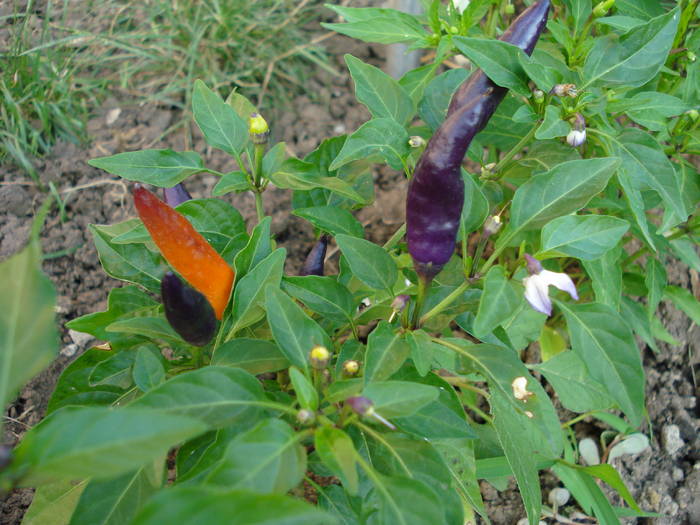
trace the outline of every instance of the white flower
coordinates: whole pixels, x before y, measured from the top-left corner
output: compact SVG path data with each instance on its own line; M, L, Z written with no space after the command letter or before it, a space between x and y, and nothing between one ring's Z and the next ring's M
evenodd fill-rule
M453 4L460 14L462 14L471 1L469 0L453 0Z
M552 285L559 289L568 293L574 300L578 300L577 292L574 284L570 277L564 273L558 273L543 269L539 261L528 254L524 254L527 261L527 268L530 275L523 280L525 287L525 297L529 304L537 311L551 316L552 304L548 294L548 286Z
M575 130L571 130L568 134L566 138L568 144L573 147L578 147L585 143L586 139L586 133L585 128L583 131Z

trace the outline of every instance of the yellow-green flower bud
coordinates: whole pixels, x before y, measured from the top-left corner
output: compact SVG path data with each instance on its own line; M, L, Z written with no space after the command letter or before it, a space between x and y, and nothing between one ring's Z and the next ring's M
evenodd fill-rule
M593 10L593 17L599 18L605 16L608 12L611 7L615 4L615 0L604 0L596 5Z
M325 369L328 365L331 355L327 348L323 346L319 345L313 348L310 352L309 356L310 362L313 368L320 370Z
M265 144L267 141L269 133L269 128L265 119L259 113L252 113L249 119L249 133L254 144Z
M315 414L313 411L306 409L301 409L297 414L297 421L302 425L306 426L312 424L315 420Z
M359 372L360 366L359 362L355 360L348 360L343 363L343 372L348 376L355 376Z
M504 13L508 15L510 15L514 14L515 10L514 6L512 3L508 3L505 7L504 9Z

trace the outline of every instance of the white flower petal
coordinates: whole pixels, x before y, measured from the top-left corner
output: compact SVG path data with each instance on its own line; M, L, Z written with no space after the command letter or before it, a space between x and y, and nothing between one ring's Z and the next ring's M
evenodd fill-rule
M574 300L578 300L578 297L575 285L572 280L567 274L563 273L552 272L544 269L537 277L541 279L547 285L552 285L559 289L568 293Z
M464 13L463 12L469 4L471 0L453 0L453 4L460 14Z
M537 274L528 277L523 280L525 287L525 297L529 304L537 311L551 316L552 304L548 296L548 285L541 280L541 274Z

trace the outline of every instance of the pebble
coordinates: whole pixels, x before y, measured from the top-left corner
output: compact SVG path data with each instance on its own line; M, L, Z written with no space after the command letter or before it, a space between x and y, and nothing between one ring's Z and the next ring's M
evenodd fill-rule
M683 471L681 468L675 467L672 471L672 479L677 482L679 482L683 480L685 476Z
M680 435L680 428L676 425L667 425L662 428L661 437L662 444L665 452L670 455L675 455L685 444Z
M95 338L91 335L86 333L80 332L73 330L69 330L68 333L69 336L75 345L81 349L86 348Z
M80 346L74 343L72 344L67 345L61 349L60 353L61 355L66 357L70 357L74 356L77 352Z

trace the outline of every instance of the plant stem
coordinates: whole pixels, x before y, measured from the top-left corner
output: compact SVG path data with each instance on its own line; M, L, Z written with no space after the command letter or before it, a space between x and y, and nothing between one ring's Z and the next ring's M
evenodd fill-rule
M418 328L419 324L419 317L422 310L425 299L432 279L428 280L419 275L418 287L418 291L413 313L411 321L411 328L414 329Z
M395 233L391 237L383 246L384 249L388 251L392 249L402 239L406 232L406 225L405 223L400 227L399 227Z
M493 171L497 178L498 178L502 170L512 159L516 154L520 152L525 145L533 138L540 124L539 120L528 132L525 136L523 136L520 140L497 164Z
M262 221L265 217L264 208L262 198L262 190L254 190L256 209L258 223Z
M431 318L439 314L461 296L469 287L471 283L467 280L454 290L446 297L424 315L419 319L419 324L422 324Z

